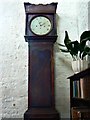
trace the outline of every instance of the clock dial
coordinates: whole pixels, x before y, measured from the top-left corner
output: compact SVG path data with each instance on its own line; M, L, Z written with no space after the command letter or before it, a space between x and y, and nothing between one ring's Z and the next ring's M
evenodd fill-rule
M44 35L48 34L51 30L52 26L50 20L47 18L43 16L38 16L33 19L32 20L30 26L31 31L35 34L38 35Z

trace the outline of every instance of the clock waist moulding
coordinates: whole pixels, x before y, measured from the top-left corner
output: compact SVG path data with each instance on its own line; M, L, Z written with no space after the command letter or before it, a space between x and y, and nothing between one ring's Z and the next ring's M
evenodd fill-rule
M58 120L60 119L59 114L55 108L55 104L54 85L54 64L53 45L57 38L56 19L56 13L57 3L45 4L46 5L41 4L35 5L36 4L24 3L25 10L26 16L26 20L25 37L25 41L28 42L28 109L24 114L24 120Z

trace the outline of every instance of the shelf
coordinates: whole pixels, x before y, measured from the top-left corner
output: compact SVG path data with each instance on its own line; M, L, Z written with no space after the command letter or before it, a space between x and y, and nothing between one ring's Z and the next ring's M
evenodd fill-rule
M73 97L71 98L74 100L85 101L90 101L90 99L83 98Z
M88 76L90 76L90 68L87 69L82 71L67 78L67 79L74 80L79 80L81 78Z
M90 118L90 68L87 69L82 71L67 78L70 79L70 112L71 120L76 120L73 118L78 118L78 120L79 120L80 117L80 120L83 118L83 119L86 118Z
M90 107L90 99L86 99L82 98L72 97L71 99L72 103L71 107L72 105L72 107L77 106L85 106Z
M75 110L79 112L86 113L84 112L89 112L90 114L90 109L86 107L73 107L72 110Z

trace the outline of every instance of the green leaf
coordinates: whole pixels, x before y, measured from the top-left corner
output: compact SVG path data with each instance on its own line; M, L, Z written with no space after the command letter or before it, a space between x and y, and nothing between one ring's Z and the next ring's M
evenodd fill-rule
M82 47L81 52L82 52L85 46L87 41L89 40L90 42L90 31L85 31L81 34L80 39L81 49Z
M72 41L69 39L69 37L68 33L69 32L65 31L65 36L64 43L69 51L69 47L71 47L67 45Z
M60 46L65 47L65 45L58 43L56 43Z
M89 39L90 41L90 31L85 31L81 34L80 38L80 42L84 39Z
M68 53L69 51L66 49L62 49L60 48L61 51L64 52Z
M78 41L75 41L71 42L68 44L70 53L71 54L75 56L77 56L79 48L79 42Z
M89 55L90 57L90 48L87 46L85 46L82 56L82 60L86 55Z

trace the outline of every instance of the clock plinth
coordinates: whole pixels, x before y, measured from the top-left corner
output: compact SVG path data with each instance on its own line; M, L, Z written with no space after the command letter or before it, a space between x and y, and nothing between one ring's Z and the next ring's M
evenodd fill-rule
M54 85L54 56L53 51L54 43L56 42L57 36L56 28L55 15L57 3L54 3L45 5L41 4L37 5L33 4L25 3L26 21L25 41L28 42L28 109L24 114L24 120L58 120L60 119L59 114L55 108L55 104ZM49 8L47 11L47 7Z
M32 109L27 110L24 115L24 120L60 120L59 117L59 113L57 112L58 111L52 108L30 108Z

